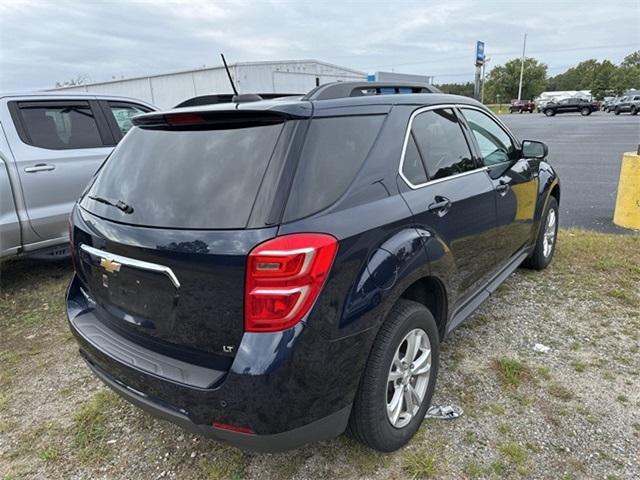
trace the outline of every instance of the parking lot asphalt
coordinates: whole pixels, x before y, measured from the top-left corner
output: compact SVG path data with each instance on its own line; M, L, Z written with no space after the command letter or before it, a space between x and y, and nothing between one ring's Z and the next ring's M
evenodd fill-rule
M617 115L598 112L586 117L577 114L566 114L547 117L541 114L502 114L500 118L520 139L543 140L549 147L549 160L560 175L561 183L561 208L560 223L562 227L578 227L602 232L617 233L632 233L633 231L616 226L612 221L614 211L621 163L624 152L636 151L640 142L640 115L634 116L624 114Z

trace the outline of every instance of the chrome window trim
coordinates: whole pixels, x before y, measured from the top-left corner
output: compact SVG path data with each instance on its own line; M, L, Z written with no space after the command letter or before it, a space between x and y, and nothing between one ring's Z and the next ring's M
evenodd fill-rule
M85 244L81 244L79 248L93 257L103 258L120 263L125 266L147 271L159 273L163 274L168 277L177 290L181 287L180 283L173 271L169 267L126 257L101 250L95 248Z
M489 170L489 166L484 166L465 172L445 177L432 180L416 185L411 182L403 173L404 160L414 118L420 114L429 111L441 109L464 109L466 108L476 110L487 115L499 124L513 141L514 138L504 124L489 112L484 109L472 105L460 104L440 104L438 105L431 105L419 108L411 114L405 134L398 171L398 173L409 188L416 190L426 186L461 177L481 172L485 172ZM471 155L474 150L469 146ZM462 129L462 125L459 127Z

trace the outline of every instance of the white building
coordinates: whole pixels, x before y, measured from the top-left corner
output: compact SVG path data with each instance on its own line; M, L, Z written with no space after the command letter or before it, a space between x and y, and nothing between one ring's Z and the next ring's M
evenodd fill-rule
M160 108L170 108L189 98L201 95L227 93L233 93L226 73L223 66L208 68L103 82L70 87L62 87L55 90L76 91L127 96L144 100ZM315 60L294 61L255 62L237 63L229 65L232 77L239 93L305 93L320 84L337 81L367 80L367 73Z

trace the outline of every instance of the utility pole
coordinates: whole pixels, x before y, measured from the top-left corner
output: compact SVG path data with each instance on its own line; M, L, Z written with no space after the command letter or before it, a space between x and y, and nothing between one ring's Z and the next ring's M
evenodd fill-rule
M491 59L490 57L486 57L482 66L482 70L481 91L481 100L480 98L481 103L484 103L485 80L485 73L486 63L488 63Z
M523 79L524 64L526 47L527 33L524 34L523 48L521 62L521 67L519 83L518 96L518 100L521 100L522 87Z

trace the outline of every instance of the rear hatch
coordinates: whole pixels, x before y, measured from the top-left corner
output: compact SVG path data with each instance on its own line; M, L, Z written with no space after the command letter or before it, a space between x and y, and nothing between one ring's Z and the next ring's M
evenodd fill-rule
M291 138L300 124L294 117L280 113L223 111L211 113L186 113L152 114L139 117L138 126L130 131L103 166L83 197L73 219L74 259L81 288L102 323L139 344L168 355L198 364L213 365L218 357L233 357L243 335L243 305L246 256L258 244L276 235L283 197L279 193Z

